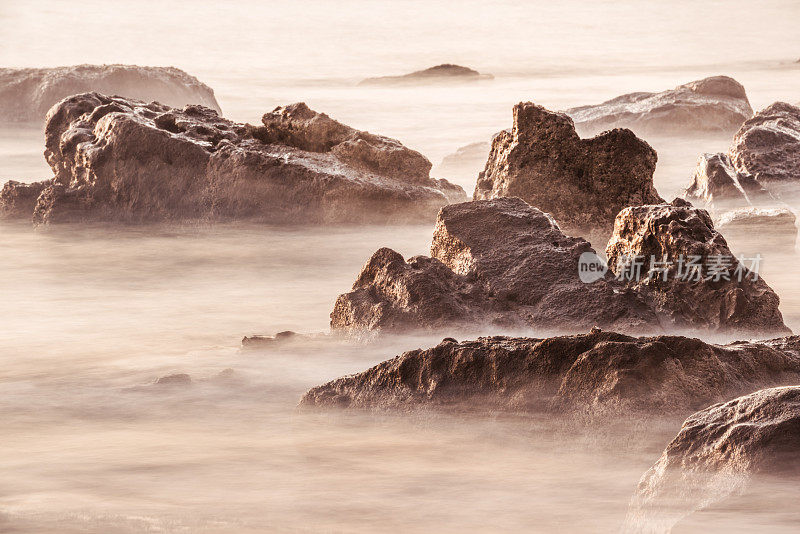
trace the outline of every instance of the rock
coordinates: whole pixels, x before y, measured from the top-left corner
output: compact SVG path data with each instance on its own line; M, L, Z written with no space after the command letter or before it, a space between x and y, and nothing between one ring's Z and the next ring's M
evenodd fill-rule
M452 64L443 64L399 76L388 76L363 79L358 85L383 85L412 84L438 82L459 82L483 80L490 80L494 77L489 74L482 74L477 71L470 68Z
M640 303L637 297L609 275L587 285L580 281L577 265L582 254L593 256L594 251L586 240L565 236L548 215L516 198L499 198L447 206L440 211L433 237L431 257L417 256L406 261L395 251L385 248L378 250L362 269L350 292L339 296L331 316L332 331L359 335L369 332L399 332L415 330L448 331L458 330L473 331L482 327L535 328L559 332L569 332L599 326L635 332L659 327L655 315Z
M769 187L770 182L795 182L800 180L800 108L783 102L776 102L757 113L743 124L735 136L729 152L734 167L739 173L752 175L758 182Z
M565 111L574 121L581 134L594 133L616 127L630 128L640 135L683 135L694 132L735 132L753 113L743 86L728 76L714 76L682 85L670 90L657 93L641 92L626 94L600 104L577 107Z
M707 153L700 156L690 184L686 191L684 196L691 201L701 201L711 208L721 205L744 206L774 202L776 201L765 188L751 175L738 173L734 168L728 155L720 153L712 154Z
M296 339L302 335L292 331L282 331L273 335L267 336L258 335L249 337L245 336L242 340L242 348L244 349L268 347L284 344Z
M50 185L50 180L32 183L24 183L12 180L6 183L0 192L0 217L12 219L30 217L34 210L39 196L44 189Z
M190 385L192 382L190 375L183 373L174 374L165 376L159 378L155 381L155 385L164 386L183 386Z
M702 330L723 334L746 335L759 337L790 334L779 310L779 297L756 272L752 272L732 254L724 237L715 229L711 218L706 210L695 208L684 200L676 199L670 204L629 207L620 212L614 224L614 232L606 250L609 267L619 276L631 279L629 284L656 312L669 330L688 331ZM645 262L640 276L636 276L634 264L631 258L639 258ZM700 270L688 267L693 260ZM670 263L659 265L652 262L664 260Z
M785 484L771 486L767 499L773 502L780 497L779 491L794 490L799 498L800 466L800 386L791 386L763 390L720 404L716 404L694 414L685 421L678 435L666 448L657 463L643 476L631 505L627 525L630 531L668 532L675 524L693 512L739 497L739 502L751 506L756 502L749 493L768 476L783 479Z
M158 101L169 106L180 107L189 104L203 105L220 113L220 108L214 96L214 91L194 77L179 69L172 67L148 67L132 65L78 65L50 68L30 68L22 69L0 68L0 121L41 121L54 104L71 95L93 91L148 101Z
M737 342L727 345L716 345L681 336L633 337L594 329L587 334L541 339L497 336L462 342L447 338L435 347L409 351L360 373L343 377L311 389L301 400L302 406L405 410L432 408L488 413L499 410L532 414L543 413L566 415L573 413L588 415L594 420L623 415L654 416L679 421L698 409L757 388L800 380L800 336L757 343Z
M491 145L485 142L477 142L458 148L455 152L444 157L442 161L437 168L437 173L448 178L463 177L474 177L485 166Z
M663 202L652 185L657 156L653 149L629 130L615 129L590 139L581 139L576 132L571 119L564 114L552 112L532 103L520 103L513 108L513 130L501 132L493 139L491 152L484 171L480 173L474 194L474 200L502 197L519 197L535 207L551 214L566 233L586 235L599 230L607 233L619 211L628 206Z
M717 230L725 235L728 241L739 240L745 242L758 235L759 242L766 250L781 249L794 249L797 237L796 216L789 208L755 208L751 207L734 210L723 213L716 218L715 225Z
M235 123L202 106L187 106L180 111L160 104L88 93L64 99L48 113L45 156L55 174L54 182L43 189L33 213L35 222L113 221L132 222L188 220L250 220L269 224L394 223L432 219L443 204L466 199L462 188L427 176L430 164L423 156L402 146L398 141L349 128L298 103L266 114L261 127Z

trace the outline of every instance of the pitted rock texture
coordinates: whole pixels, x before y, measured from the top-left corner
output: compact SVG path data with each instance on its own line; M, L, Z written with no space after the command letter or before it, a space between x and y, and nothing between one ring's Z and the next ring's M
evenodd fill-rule
M513 109L513 129L499 133L493 138L491 152L484 171L480 172L473 198L477 200L501 197L519 197L535 207L551 214L566 232L581 235L597 230L606 231L610 228L617 213L627 206L658 203L663 201L652 185L657 156L652 147L628 130L616 129L590 139L581 139L576 132L571 119L564 114L552 112L532 103L519 103Z
M683 135L700 132L733 133L748 119L753 115L744 87L735 80L726 76L714 76L682 85L670 90L657 93L641 92L626 94L600 104L571 108L564 112L571 117L582 134L596 133L614 127L630 128L640 135Z
M707 207L730 206L749 206L776 203L775 199L752 175L739 173L734 168L729 156L721 153L707 153L700 156L689 185L684 196L691 201L704 203Z
M722 234L715 230L711 217L706 210L695 208L685 200L675 199L672 203L627 208L618 214L614 227L614 233L606 249L609 268L619 275L630 279L629 283L661 317L668 318L668 328L683 331L696 330L762 337L789 334L779 310L779 297L764 280L735 257ZM645 263L638 274L634 261L637 257ZM699 270L689 266L690 262L700 266Z
M12 180L5 184L0 192L0 217L11 219L29 218L33 212L37 203L37 200L44 189L50 185L51 181L49 180L31 183L25 183Z
M170 106L179 107L191 104L202 105L221 112L213 90L193 76L175 67L151 67L131 65L84 65L48 68L0 69L0 121L39 121L44 119L49 109L61 100L72 95L93 91L147 101L157 101Z
M312 389L302 398L301 405L410 410L429 407L484 412L499 410L530 413L545 412L564 414L574 412L600 417L628 414L653 415L679 421L700 408L758 388L790 383L800 378L800 337L795 336L756 343L746 342L718 345L680 336L634 337L593 329L588 334L540 339L497 336L462 342L446 339L433 348L412 350L360 373L343 377Z
M188 106L179 110L164 105L90 93L68 97L50 110L46 127L46 158L55 174L54 182L43 189L33 213L36 223L87 221L251 220L270 224L391 223L433 220L442 205L466 198L462 188L427 176L429 161L394 140L351 129L298 103L267 114L261 127L235 123L202 106Z
M483 80L490 80L494 77L489 74L482 74L475 70L467 67L451 64L443 64L399 76L388 76L368 78L361 81L358 85L407 85L425 83L460 82L465 82Z
M657 463L643 476L633 500L627 521L631 531L641 532L646 527L655 532L668 532L674 525L693 512L727 502L734 507L754 502L753 495L758 493L760 483L767 483L769 501L779 497L776 492L792 489L800 496L797 490L800 479L800 386L789 386L763 390L706 408L687 418L679 433L666 448ZM768 481L778 479L785 484L768 486Z
M800 181L800 108L783 102L776 102L757 113L743 124L735 136L729 152L734 167L739 173L751 175L759 182L768 186L770 182Z

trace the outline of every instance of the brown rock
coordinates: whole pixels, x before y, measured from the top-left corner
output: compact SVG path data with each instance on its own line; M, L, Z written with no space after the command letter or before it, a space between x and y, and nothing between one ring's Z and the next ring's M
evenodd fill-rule
M734 257L722 235L716 231L708 211L693 207L684 200L676 199L670 204L630 207L619 213L614 224L614 233L606 249L609 267L618 275L629 274L629 285L655 310L670 329L687 330L704 330L712 332L754 336L783 335L790 333L783 321L779 308L779 298L761 277L750 271ZM634 269L623 267L635 257L645 262L639 277ZM689 269L688 265L691 260L702 267L699 273ZM659 265L651 270L652 262L664 260L671 263Z
M201 106L188 106L181 110L158 104L88 93L64 99L48 113L45 157L55 173L54 183L44 190L35 209L35 221L44 223L83 220L144 221L245 219L272 224L378 223L383 224L433 219L439 208L453 200L464 200L464 190L445 181L428 177L429 161L394 140L351 129L298 103L265 115L263 128L234 123Z
M513 108L514 122L512 130L499 133L493 140L491 152L484 171L480 173L474 195L474 200L518 196L535 207L551 214L565 231L576 234L585 234L600 230L607 233L618 211L628 206L662 202L653 185L653 178L657 157L653 149L629 130L615 129L590 139L581 139L576 132L571 119L564 114L551 112L540 106L530 103L520 103Z
M692 202L699 201L710 207L731 206L751 206L757 204L773 203L776 201L763 186L751 175L738 173L734 168L729 156L721 153L711 154L707 153L700 156L689 186L686 191L684 196Z
M574 121L579 131L584 134L599 132L614 127L627 127L641 135L683 135L694 132L733 132L753 115L744 87L732 78L725 76L714 76L682 85L670 90L657 93L641 92L626 94L600 104L572 108L565 111Z
M800 181L800 108L783 102L776 102L757 113L743 124L735 136L730 150L730 154L733 165L739 173L752 175L759 182L769 187L770 182Z
M50 185L50 180L32 183L24 183L12 180L6 183L0 191L0 217L12 219L15 218L26 218L30 216L36 206L37 200L44 189Z

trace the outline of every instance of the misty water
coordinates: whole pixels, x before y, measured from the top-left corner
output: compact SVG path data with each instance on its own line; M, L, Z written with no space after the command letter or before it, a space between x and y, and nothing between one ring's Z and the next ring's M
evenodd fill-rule
M279 331L324 332L337 295L348 290L362 265L378 247L389 246L406 256L428 253L433 224L406 227L269 228L244 224L131 227L61 226L35 229L26 223L0 223L0 532L616 532L640 476L677 431L676 424L630 425L620 432L571 430L558 421L513 417L418 413L415 415L299 412L295 409L304 390L441 338L389 338L378 345L306 342L271 351L240 351L241 337ZM511 126L511 106L520 101L533 101L552 109L595 103L632 91L661 90L718 73L736 77L756 110L777 100L800 101L800 5L793 2L7 2L0 4L0 65L18 67L117 62L180 67L213 87L226 117L258 124L262 113L299 100L351 126L398 138L434 162L434 176L451 178L471 194L479 168L437 175L437 163L462 145L489 140L493 133ZM796 253L770 246L769 235L731 242L734 252L760 253L762 276L780 294L786 324L800 330L800 285ZM700 153L726 150L731 136L648 139L660 154L655 181L661 195L668 199L680 193ZM41 125L0 125L0 180L36 181L48 177ZM401 74L440 63L460 63L495 75L493 82L426 87L356 87L365 76ZM722 532L752 531L752 525L788 533L795 526L776 515L743 522L736 511L718 512L714 522ZM188 372L194 382L187 387L154 385L157 377ZM708 531L708 524L684 531Z

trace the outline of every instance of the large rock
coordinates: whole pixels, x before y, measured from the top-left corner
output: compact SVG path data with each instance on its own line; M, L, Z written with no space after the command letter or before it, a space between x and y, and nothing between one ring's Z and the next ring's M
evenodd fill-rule
M305 406L327 406L413 410L423 408L454 409L484 413L499 410L529 413L582 414L598 418L623 414L661 417L678 421L700 408L758 388L790 383L800 379L800 340L797 336L758 343L738 342L727 345L712 345L696 339L677 336L637 338L594 329L589 334L541 339L495 336L460 342L448 338L433 348L412 350L360 373L343 377L309 390L300 403Z
M775 199L770 194L752 175L739 173L734 168L729 156L721 153L711 154L707 153L700 156L689 186L685 192L685 197L694 202L700 202L711 208L723 208L727 206L740 207L774 203Z
M658 462L643 476L633 501L626 525L631 532L668 532L674 525L694 512L732 501L736 503L733 509L745 510L753 506L764 506L755 498L764 483L767 490L766 506L782 498L780 494L788 490L794 493L794 500L789 499L790 505L795 505L800 497L800 404L800 386L791 386L763 390L720 404L716 404L694 414L685 421L677 437L667 446Z
M221 112L212 89L184 71L173 67L148 67L132 65L77 65L51 68L0 69L0 121L38 121L44 118L48 110L62 99L71 95L93 91L148 101L158 101L169 106L180 107L189 104L199 104Z
M733 79L726 76L714 76L682 85L670 90L657 93L641 92L626 94L600 104L572 108L565 111L573 119L581 134L593 133L616 127L630 128L640 135L683 135L700 132L735 132L753 113L743 86Z
M235 123L200 105L176 109L157 103L87 93L70 97L53 107L47 116L45 156L55 174L54 182L43 189L33 213L36 222L59 222L93 220L139 221L246 219L273 224L386 223L433 220L440 206L466 198L462 188L428 176L430 161L392 139L357 131L297 103L266 114L261 127Z
M726 236L726 240L733 243L752 243L754 236L763 250L787 250L794 249L797 238L796 216L789 208L760 208L751 207L737 209L722 213L715 219L715 228Z
M736 258L730 250L724 237L715 229L711 218L706 210L695 208L685 200L677 199L669 204L631 207L619 212L614 225L614 233L606 249L609 267L619 276L629 280L629 287L634 288L668 325L669 330L689 331L702 330L723 334L756 336L783 335L789 332L779 310L779 297L758 274ZM637 273L637 261L643 264Z
M768 186L770 182L800 181L800 108L783 102L776 102L759 112L744 123L734 137L730 152L733 165L739 173L753 176L759 182Z
M436 66L402 75L396 76L388 76L368 78L361 81L358 85L407 85L423 83L462 82L493 79L493 76L489 74L482 74L475 70L470 68L452 64L442 64Z
M354 334L419 330L447 331L480 329L488 327L510 329L534 328L560 332L572 332L598 326L636 332L658 328L656 316L618 281L607 275L588 285L579 279L578 264L582 254L593 255L594 251L586 240L566 236L548 215L516 198L499 198L447 206L439 212L431 248L431 257L417 256L407 261L398 253L386 248L378 250L362 269L350 292L339 296L331 316L331 329Z
M574 234L589 234L598 230L607 232L619 211L628 206L662 202L653 185L653 175L657 159L656 152L645 142L634 135L630 130L616 129L590 139L581 139L576 132L572 120L564 114L552 112L532 103L520 103L513 108L513 129L499 133L493 139L491 152L484 171L480 173L474 194L475 200L502 197L520 197L533 206L551 214L565 231Z

